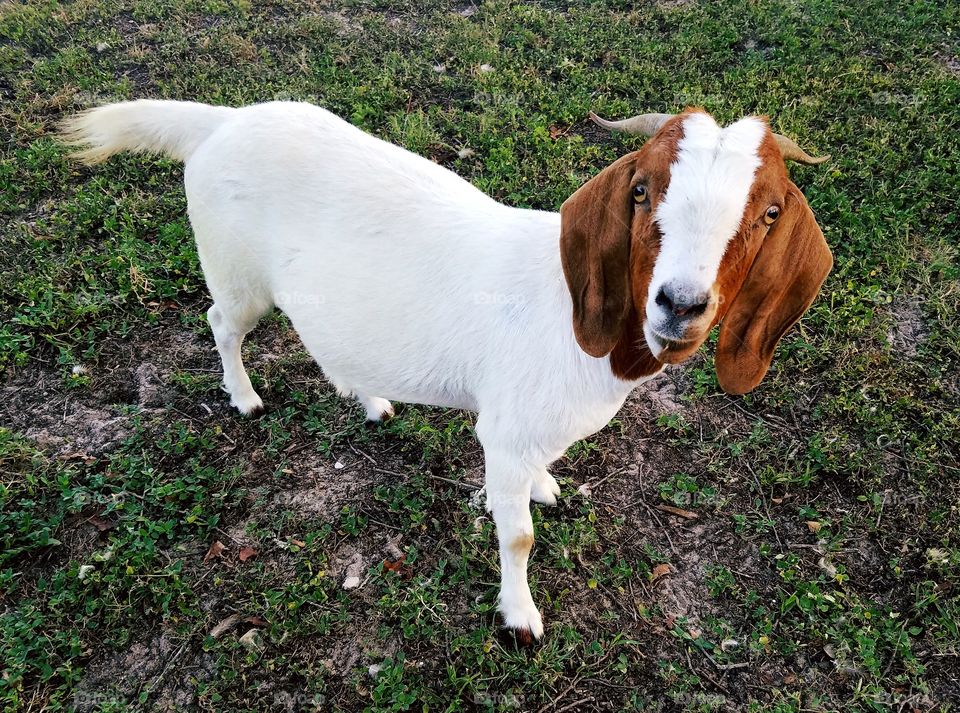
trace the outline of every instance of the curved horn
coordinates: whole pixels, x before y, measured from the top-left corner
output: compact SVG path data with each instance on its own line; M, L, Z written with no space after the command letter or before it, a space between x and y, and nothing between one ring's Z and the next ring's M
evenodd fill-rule
M651 113L638 115L628 119L617 121L611 121L603 119L591 111L590 118L598 125L609 130L646 136L652 136L667 121L674 116L673 114Z
M809 165L818 165L830 159L830 155L826 155L821 157L814 157L808 154L793 141L785 136L774 133L774 137L782 153L784 160L790 160Z

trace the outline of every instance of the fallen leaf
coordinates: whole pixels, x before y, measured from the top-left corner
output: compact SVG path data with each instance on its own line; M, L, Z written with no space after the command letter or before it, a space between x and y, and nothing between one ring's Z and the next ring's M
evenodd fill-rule
M299 547L305 547L305 542L301 540L295 539L291 539L290 542L292 544Z
M384 560L383 565L384 571L391 571L396 573L403 577L406 581L412 579L413 575L413 568L410 566L405 564L406 554L402 554L396 561Z
M651 581L654 582L663 577L669 575L672 571L671 565L663 563L654 567L652 571L652 577Z
M94 515L86 521L95 526L99 532L105 532L115 527L116 523Z
M394 537L386 539L385 548L387 554L395 560L398 560L405 557L404 552L400 549L398 545L402 535L398 535Z
M253 548L248 546L243 546L239 551L238 557L241 562L245 562L249 559L257 555L257 551Z
M224 544L217 539L210 547L202 560L206 563L212 560L212 559L220 557L225 549Z
M268 622L262 618L258 616L249 616L242 620L254 626L263 627L268 626Z
M806 521L806 524L810 532L815 534L819 532L822 526L820 522L816 521Z
M686 519L698 519L698 513L668 505L660 504L655 507L661 511Z
M60 456L62 460L82 460L87 465L91 465L96 461L96 457L90 455L84 452L71 452Z
M383 565L384 570L395 572L399 572L402 570L406 555L402 554L396 561L384 560Z
M227 617L221 621L210 630L209 635L210 636L215 639L219 639L222 635L226 633L242 620L239 614L234 614Z

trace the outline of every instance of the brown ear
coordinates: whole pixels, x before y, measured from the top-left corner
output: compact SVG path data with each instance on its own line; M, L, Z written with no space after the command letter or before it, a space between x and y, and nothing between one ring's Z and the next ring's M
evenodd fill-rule
M560 248L562 265L573 303L573 326L577 342L584 351L594 357L601 357L611 352L621 336L630 307L629 262L633 202L631 181L635 168L635 156L629 155L616 161L576 191L561 207L561 227Z
M768 370L778 341L803 314L814 299L833 264L831 252L801 191L791 181L780 219L768 233L744 282L721 325L715 361L719 383L728 394L742 394L750 391L758 385Z

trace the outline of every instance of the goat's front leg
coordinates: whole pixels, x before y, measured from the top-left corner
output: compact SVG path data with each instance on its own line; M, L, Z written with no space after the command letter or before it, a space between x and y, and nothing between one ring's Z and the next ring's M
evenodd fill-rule
M537 474L537 469L519 457L492 444L484 443L486 478L487 508L493 515L498 537L501 569L501 586L499 598L499 609L508 628L526 632L539 639L543 633L542 618L532 598L527 578L528 559L534 543L533 525L529 505L533 481Z

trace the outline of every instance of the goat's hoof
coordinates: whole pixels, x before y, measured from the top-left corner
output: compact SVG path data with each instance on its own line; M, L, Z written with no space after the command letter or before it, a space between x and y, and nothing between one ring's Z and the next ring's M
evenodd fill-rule
M372 397L365 404L367 422L380 422L385 421L393 417L395 413L393 406L388 400L376 397Z
M531 500L538 503L546 505L556 505L559 496L561 492L560 486L552 475L545 471L536 476L531 486Z
M501 606L500 610L504 620L505 627L513 631L518 641L525 645L529 645L533 640L542 638L544 630L541 614L531 601L530 604L513 607L507 607Z
M240 398L232 398L231 403L242 415L253 418L258 417L264 413L265 409L261 398L255 392L250 395Z

